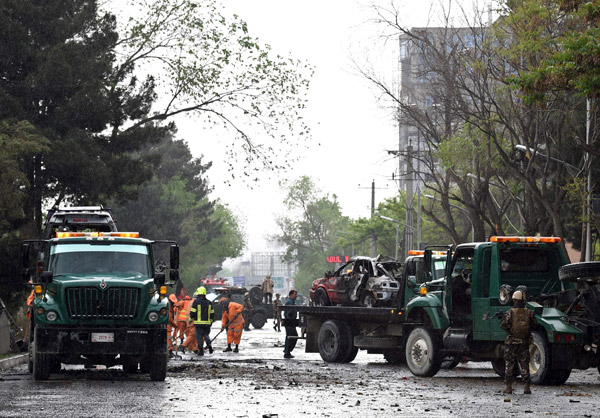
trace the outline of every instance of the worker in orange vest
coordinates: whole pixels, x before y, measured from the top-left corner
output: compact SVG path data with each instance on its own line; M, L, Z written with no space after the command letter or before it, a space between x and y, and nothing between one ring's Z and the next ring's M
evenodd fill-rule
M176 309L177 300L176 295L172 294L168 297L169 301L169 314L167 328L167 339L168 343L169 357L172 357L174 348L173 343L173 332L177 325L175 319L177 308Z
M182 299L184 300L179 301L180 307L176 316L177 322L177 326L178 336L180 340L180 345L182 348L185 335L185 331L188 326L190 309L193 302L188 294ZM183 348L182 352L185 352L185 348Z
M187 323L185 333L185 340L182 345L183 352L188 351L193 352L197 354L198 350L199 350L195 334L195 328L191 319Z
M219 303L222 305L224 310L222 316L222 330L227 328L227 348L222 352L228 352L232 351L231 344L235 342L236 346L233 352L238 353L239 351L239 346L245 322L242 315L243 309L242 305L228 300L226 297L221 298Z

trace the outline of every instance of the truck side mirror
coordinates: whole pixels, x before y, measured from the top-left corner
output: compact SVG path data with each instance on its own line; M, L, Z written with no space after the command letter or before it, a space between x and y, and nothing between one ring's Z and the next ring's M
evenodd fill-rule
M172 245L170 248L170 264L169 268L177 270L179 267L179 249L178 245Z
M155 289L157 289L157 291L160 287L165 285L166 276L165 273L161 272L159 272L154 274L154 279Z
M22 243L21 254L21 263L22 267L21 274L23 278L24 279L28 279L29 273L29 264L30 250L30 246L28 243L24 243L23 245Z
M422 283L426 282L426 276L427 278L426 269L426 261L422 262L424 263L415 263L416 271L416 282L418 283Z
M52 282L53 280L53 272L51 271L43 271L42 274L41 279L42 283L48 284Z
M417 280L415 276L408 276L407 279L407 285L409 288L413 288L416 287L417 283Z
M426 274L431 273L432 253L431 249L426 249L424 252L424 271Z
M169 275L170 282L173 283L177 282L179 279L179 274L178 270L170 270Z

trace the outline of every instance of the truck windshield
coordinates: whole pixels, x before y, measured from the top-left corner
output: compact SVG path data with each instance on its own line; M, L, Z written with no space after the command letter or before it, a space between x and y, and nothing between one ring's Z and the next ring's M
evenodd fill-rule
M149 276L151 271L149 259L148 248L144 245L118 244L103 245L85 244L59 244L52 246L50 252L49 268L55 276L60 275L118 274Z

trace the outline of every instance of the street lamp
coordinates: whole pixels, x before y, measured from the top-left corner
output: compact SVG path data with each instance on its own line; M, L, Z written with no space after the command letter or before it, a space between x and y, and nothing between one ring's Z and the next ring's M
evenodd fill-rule
M474 242L474 224L472 220L469 212L463 208L460 207L451 203L447 203L451 206L455 208L464 213L471 224L471 237L472 237L471 241ZM435 196L424 194L423 196L433 200L438 202L438 200Z

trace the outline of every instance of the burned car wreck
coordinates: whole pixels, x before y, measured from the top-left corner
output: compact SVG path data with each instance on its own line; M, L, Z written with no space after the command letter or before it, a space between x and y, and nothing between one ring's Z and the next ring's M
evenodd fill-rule
M360 256L353 257L334 272L327 272L324 277L314 281L310 290L311 301L318 306L342 305L357 306L388 306L396 297L399 290L399 272L402 264L389 257L380 255L375 258Z

